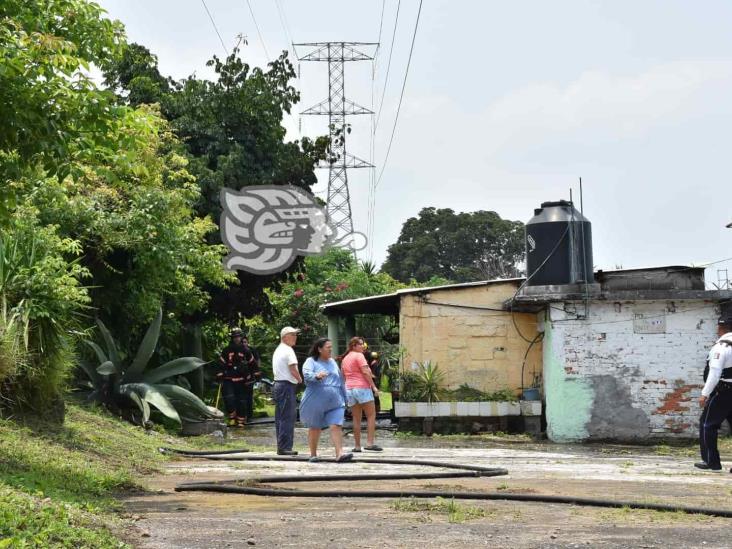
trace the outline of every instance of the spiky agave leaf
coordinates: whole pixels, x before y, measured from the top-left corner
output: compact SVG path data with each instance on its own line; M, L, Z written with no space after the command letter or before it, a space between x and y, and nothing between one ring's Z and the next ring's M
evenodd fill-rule
M96 371L100 374L107 375L116 374L117 370L113 362L108 360L97 367Z
M166 396L157 388L145 383L128 383L120 386L120 392L130 390L135 392L139 395L141 399L146 401L157 409L167 417L181 423L180 417L175 408Z
M193 412L206 418L216 418L223 417L223 413L216 409L208 406L199 398L194 394L187 390L177 385L165 384L156 384L155 388L165 395L177 408L189 412L186 414L189 418Z
M124 378L124 382L132 382L140 380L143 372L147 364L155 349L159 336L162 318L162 309L158 309L158 312L152 322L147 331L132 363L125 373Z
M100 364L108 361L109 359L106 354L99 345L92 341L84 340L84 342L88 345L94 350L97 357L100 363Z
M118 371L122 371L121 363L121 359L115 343L109 331L101 320L97 318L97 324L107 347L107 354L109 358L113 363Z
M79 366L84 372L87 376L95 389L99 388L102 383L102 378L94 367L85 361L80 361ZM102 361L103 363L107 361Z
M140 395L127 385L123 385L120 389L120 393L126 396L136 404L142 413L142 424L145 425L149 421L150 417L150 408L148 402L140 397Z
M206 362L196 357L183 357L168 362L148 372L143 373L140 380L145 383L155 384L165 379L190 372L202 366Z

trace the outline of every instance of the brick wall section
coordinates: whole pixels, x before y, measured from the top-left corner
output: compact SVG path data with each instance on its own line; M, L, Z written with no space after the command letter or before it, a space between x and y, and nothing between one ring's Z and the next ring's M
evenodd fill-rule
M708 350L715 340L718 309L714 303L702 301L655 301L606 303L590 301L588 321L576 320L574 311L584 313L584 303L554 303L549 310L545 328L552 341L552 346L545 345L544 358L545 378L552 378L553 388L547 387L547 418L550 437L559 441L583 439L633 439L663 436L696 437L700 411L697 401L702 385L702 374ZM577 429L577 415L548 393L552 388L558 396L571 385L576 394L588 395L591 401L585 408L583 402L582 428ZM663 333L638 333L649 331L649 323L645 321L633 321L637 313L656 324L650 331L657 330ZM574 390L582 386L584 393Z

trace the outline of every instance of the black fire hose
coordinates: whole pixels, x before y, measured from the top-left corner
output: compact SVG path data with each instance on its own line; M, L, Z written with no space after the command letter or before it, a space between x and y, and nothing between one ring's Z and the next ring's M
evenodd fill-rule
M206 451L199 451L187 450L163 447L161 447L157 450L164 454L176 454L194 457L203 457L217 455L222 455L244 453L251 451L247 448L228 450L220 450L214 451L210 450Z
M504 475L508 474L508 470L501 468L492 468L469 465L430 461L384 458L355 458L349 463L370 463L383 464L412 465L456 469L466 471L473 471L481 473L479 476L491 476ZM235 451L214 453L216 452L189 454L183 454L216 461L290 461L305 462L309 461L309 457L305 456L240 456L238 457L220 456L216 454L223 454L238 453ZM335 458L319 458L318 463L336 462ZM161 449L161 451L165 451L177 453L174 449Z
M460 476L499 476L508 474L507 469L428 461L381 458L358 458L350 463L373 463L428 466L462 470L462 473L425 473L386 475L309 475L261 477L231 481L184 483L175 487L175 491L200 491L282 497L344 497L367 498L436 498L474 500L494 500L575 505L608 508L624 508L693 514L732 518L732 510L616 500L584 497L484 492L421 491L399 490L382 491L354 490L294 490L245 486L238 484L244 482L258 483L369 480L393 480L399 478L452 478ZM193 453L167 448L160 450L214 460L253 461L308 461L307 456L295 456L289 457L269 456L215 457L219 454L237 453L242 451L199 452ZM319 462L336 462L331 457Z
M499 472L488 474L472 471L462 472L422 473L374 474L326 475L296 475L288 476L282 475L235 479L216 481L189 482L180 484L177 488L181 487L218 485L243 485L264 484L305 482L360 481L392 480L427 479L458 478L473 478L487 476L498 476L503 474Z
M476 492L422 491L382 491L342 490L333 491L311 490L293 490L225 485L213 483L202 483L200 484L183 484L175 487L175 491L201 491L284 497L344 497L367 498L436 498L474 500L497 500L527 502L563 504L609 508L625 508L671 512L680 512L728 518L732 518L732 510L673 505L610 500L569 496L561 496Z

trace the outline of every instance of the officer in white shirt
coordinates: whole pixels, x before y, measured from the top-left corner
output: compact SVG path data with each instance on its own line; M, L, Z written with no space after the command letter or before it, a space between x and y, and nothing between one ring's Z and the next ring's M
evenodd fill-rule
M300 330L292 327L288 326L283 328L280 333L281 342L273 353L272 362L274 376L273 399L275 403L275 424L277 443L277 455L297 455L298 452L293 450L294 434L294 428L297 415L296 386L303 381L298 369L297 358L293 348L296 343Z
M700 469L718 472L722 469L717 443L719 426L732 414L732 330L732 318L726 318L719 321L718 330L719 338L710 351L708 358L708 364L709 372L699 402L703 409L700 421L700 446L702 462L693 464Z

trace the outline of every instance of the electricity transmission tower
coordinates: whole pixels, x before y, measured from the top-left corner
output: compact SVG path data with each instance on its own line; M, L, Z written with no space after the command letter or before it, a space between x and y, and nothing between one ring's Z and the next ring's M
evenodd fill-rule
M346 122L346 117L351 115L374 114L372 111L353 102L345 97L345 81L344 66L345 62L373 60L373 56L360 50L378 45L377 43L355 42L319 42L292 44L296 46L310 48L310 52L297 58L301 61L328 62L329 86L328 98L301 112L302 115L327 115L329 120L330 152L327 160L329 172L327 203L327 215L339 238L353 233L353 228L347 172L349 168L372 168L373 165L347 152L345 138L350 129Z

